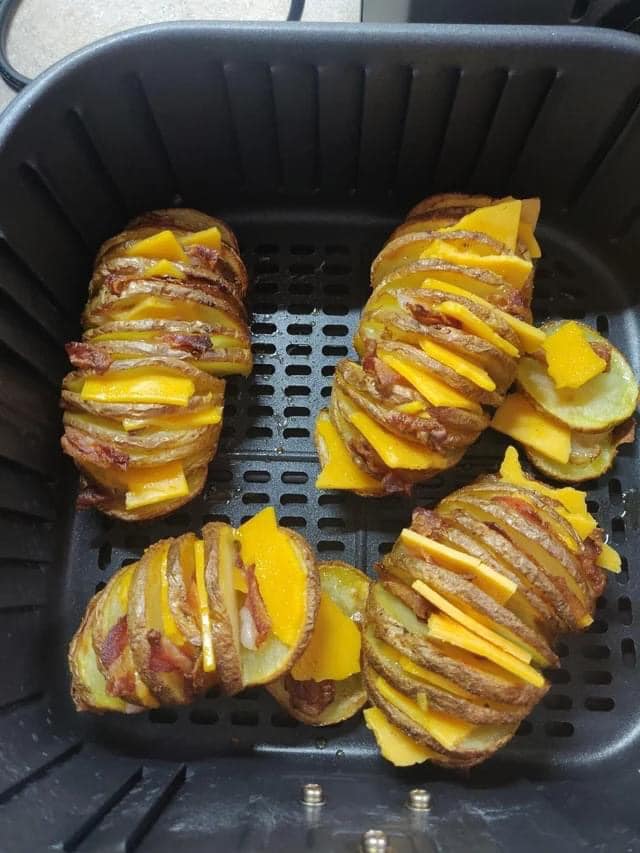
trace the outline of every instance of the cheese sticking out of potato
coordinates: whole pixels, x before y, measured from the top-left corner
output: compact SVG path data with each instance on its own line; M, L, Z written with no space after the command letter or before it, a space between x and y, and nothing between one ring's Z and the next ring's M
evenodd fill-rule
M396 407L397 411L407 414L417 414L425 410L426 406L422 402L417 400L413 400L406 403L401 404Z
M160 260L165 259L171 261L182 261L186 260L186 256L180 244L171 230L164 230L154 235L143 239L134 243L126 249L126 255L130 257L140 257Z
M139 300L131 307L119 309L116 303L111 315L112 319L124 321L147 319L166 319L184 321L197 321L230 330L237 330L242 328L242 322L235 321L228 313L189 299L173 299L156 296L149 296Z
M448 460L440 454L416 443L408 441L387 431L363 411L358 410L348 416L350 422L367 440L389 468L397 469L420 470L433 468L438 469L443 469L449 466Z
M375 680L375 687L386 700L423 728L446 749L452 750L475 729L476 725L442 712L425 709L393 687L379 675Z
M340 681L360 672L360 659L361 635L357 626L324 591L321 595L320 603L312 636L303 654L295 664L290 672L297 681L312 680L316 681L331 680Z
M421 253L420 258L435 258L455 264L486 270L502 277L509 284L516 289L520 289L532 273L532 263L521 258L516 255L496 255L478 254L468 251L464 251L441 240L437 240Z
M568 462L571 454L571 433L568 427L546 416L533 407L524 395L516 393L509 395L495 413L491 425L494 429L507 435L536 450L543 455L560 463L564 464Z
M504 244L509 252L515 252L522 211L522 202L516 199L477 209L461 218L455 225L443 230L468 230L483 233Z
M417 553L426 555L445 568L456 572L472 574L478 587L492 596L502 605L509 600L517 588L517 584L498 572L482 563L479 559L406 528L401 531L400 538L404 545Z
M596 376L605 371L607 364L593 349L589 343L582 328L575 321L568 321L547 336L543 345L547 360L548 372L558 389L575 389L581 387Z
M447 385L441 380L426 369L412 363L401 357L379 347L378 354L383 361L411 384L430 403L435 406L454 407L477 412L481 411L479 404L467 398Z
M615 550L605 543L602 548L602 550L596 562L598 566L614 573L620 573L622 568L620 555Z
M179 280L183 280L186 278L186 274L173 262L165 259L162 259L144 271L143 278L148 279L156 277L171 277Z
M496 390L496 384L486 371L477 365L461 356L444 346L427 338L420 340L420 348L430 357L449 367L465 378L484 390L491 391Z
M460 322L463 328L477 335L512 357L517 357L519 353L518 349L511 343L494 331L488 323L478 317L463 304L447 300L436 306L437 310L444 315Z
M412 585L413 589L429 602L451 618L469 630L521 661L529 664L532 656L520 646L508 640L455 605L449 600L420 580L416 580Z
M237 534L241 547L241 557L246 566L254 565L259 589L272 624L272 630L275 636L289 647L295 645L302 630L305 610L306 577L300 561L287 534L278 527L274 507L267 507L239 528Z
M200 428L205 426L216 425L222 421L222 406L207 406L192 412L140 419L130 418L123 418L122 423L124 429L128 432L150 427L168 431Z
M401 767L411 766L428 760L437 754L426 746L419 744L391 723L381 710L375 707L369 707L363 713L366 726L373 734L383 757L396 766Z
M136 403L186 406L195 391L195 385L191 378L178 375L173 375L149 368L127 371L113 372L89 376L84 382L81 393L82 399L108 403Z
M524 221L521 221L518 231L518 239L527 249L532 259L536 259L540 258L542 254L540 246L535 237L534 232L534 227L530 224Z
M208 594L205 581L205 563L204 544L202 540L196 539L193 546L194 552L194 572L198 605L198 612L201 630L202 646L202 663L204 672L211 672L215 670L216 666L211 629L211 625Z
M211 249L218 250L221 248L221 235L219 230L216 226L196 232L180 238L180 243L186 247L201 245Z
M338 431L327 413L323 412L318 417L316 424L316 437L326 455L326 459L315 485L319 489L343 489L361 491L381 492L382 488L380 482L359 467L353 460Z
M190 492L181 462L171 462L164 465L152 468L134 470L126 473L127 491L125 497L126 508L131 509L176 499L185 496Z

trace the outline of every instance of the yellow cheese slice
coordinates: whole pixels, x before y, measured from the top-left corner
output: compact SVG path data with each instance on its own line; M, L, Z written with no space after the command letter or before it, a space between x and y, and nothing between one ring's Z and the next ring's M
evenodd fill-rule
M490 325L475 315L472 311L462 304L447 300L437 305L436 309L441 313L460 322L464 329L482 338L512 357L519 357L519 351L515 346L494 331Z
M233 571L233 586L236 591L244 594L248 593L248 586L247 581L245 575L242 571L238 566L234 566Z
M190 412L167 415L159 417L138 419L132 418L123 418L122 423L124 429L129 432L145 428L153 428L170 431L191 429L218 424L222 419L222 406L209 406Z
M375 707L371 707L364 710L363 714L367 728L373 733L381 753L384 758L399 767L405 767L425 762L437 755L434 750L419 744L391 723L380 709Z
M480 412L481 408L479 404L465 397L432 374L426 369L411 363L403 358L385 350L379 346L378 354L382 361L406 379L430 403L435 406L454 407L476 412Z
M314 629L310 640L303 654L294 665L291 671L294 678L299 681L313 680L317 682L325 680L341 681L360 671L361 634L357 626L326 593L322 592Z
M420 342L421 349L429 356L454 370L459 374L484 390L495 391L496 384L485 370L444 346L427 338L423 338Z
M420 258L437 258L454 264L487 270L502 277L507 283L516 289L520 289L532 273L532 263L521 258L516 255L493 255L477 254L467 251L463 251L442 240L437 240L421 253Z
M591 347L581 326L572 320L564 323L547 336L543 345L547 361L547 370L557 389L576 389L581 387L589 381L605 371L607 364Z
M428 601L455 621L459 623L469 630L521 661L529 664L532 656L520 646L508 640L489 627L456 606L449 600L420 580L415 580L411 587Z
M441 230L449 231L458 230L467 230L483 233L504 244L511 253L515 252L522 210L522 201L514 199L498 204L494 204L487 207L479 208L461 218L455 225Z
M417 400L413 400L403 404L401 404L396 407L397 411L407 414L416 414L425 410L425 406L422 402Z
M459 647L473 654L483 657L535 687L542 687L545 683L542 675L533 667L498 648L491 643L471 632L448 616L440 614L433 614L428 618L429 634L433 639Z
M239 339L232 336L217 334L210 335L210 338L212 347L217 348L241 348L249 345L244 343Z
M126 255L130 257L141 257L153 259L166 259L172 261L182 261L186 260L186 255L172 231L168 230L164 230L154 235L136 242L126 248Z
M276 637L289 646L294 646L298 639L303 625L306 608L307 580L300 560L287 534L278 527L274 507L267 507L238 528L238 537L241 547L241 556L245 566L254 565L259 589L272 624L272 630Z
M401 541L410 549L420 554L425 554L444 567L450 570L473 575L475 584L501 604L506 603L517 589L517 584L508 578L483 563L477 558L427 537L421 535L410 529L406 528L401 531Z
M189 495L189 489L181 462L170 462L163 466L127 472L127 491L125 497L125 504L127 509L133 509L183 497Z
M397 690L381 677L379 675L375 680L375 685L380 694L391 704L407 715L411 719L424 729L446 749L452 750L475 729L475 725L463 720L442 712L422 709L417 703Z
M364 436L388 467L394 469L422 470L433 469L443 469L449 466L448 460L440 454L413 442L408 441L389 432L381 426L363 411L355 411L348 416L350 422Z
M199 245L216 250L219 250L221 246L221 235L219 229L213 225L213 227L190 234L181 238L180 243L184 246L188 247L190 246Z
M591 518L587 510L586 493L571 487L554 488L536 480L526 477L521 467L517 451L513 446L508 446L500 470L501 478L515 485L521 485L554 499L561 503L568 513Z
M194 381L188 377L171 375L150 368L146 370L136 370L107 373L88 377L84 382L81 393L82 399L108 403L138 403L186 406L195 391Z
M532 259L537 259L541 257L542 253L539 245L534 235L534 227L529 223L521 220L518 230L518 239L527 249Z
M537 351L544 343L546 336L542 330L511 315L495 306L489 301L458 286L438 281L434 279L426 279L422 285L424 289L437 290L454 295L462 296L492 311L511 326L512 330L517 334L520 340L520 347L523 352L530 353Z
M621 559L619 554L610 546L605 543L602 548L602 550L596 562L598 566L614 573L621 573Z
M147 296L137 301L131 307L119 309L116 303L111 313L112 319L127 321L145 319L166 319L188 321L198 321L215 326L221 326L227 329L240 329L239 324L225 312L219 309L204 305L198 302L186 299L168 298L156 296Z
M174 263L171 261L163 259L159 261L147 269L143 274L143 278L148 279L156 277L170 277L180 280L184 280L186 277L185 273Z
M491 425L494 429L522 442L552 460L565 464L569 461L571 450L571 433L569 428L541 413L521 394L515 393L508 396L495 413Z
M382 487L380 482L356 465L352 458L337 429L326 411L319 414L316 423L316 438L327 455L327 459L316 481L316 489L345 489L357 491L367 491L373 493L382 493Z
M429 670L424 667L419 665L390 645L380 640L378 642L384 646L385 655L391 658L408 674L459 697L472 700L474 695L460 687L454 682L447 678Z
M202 664L204 672L211 672L215 670L216 666L211 629L210 611L205 579L205 565L204 542L197 539L194 543L194 570L202 643Z

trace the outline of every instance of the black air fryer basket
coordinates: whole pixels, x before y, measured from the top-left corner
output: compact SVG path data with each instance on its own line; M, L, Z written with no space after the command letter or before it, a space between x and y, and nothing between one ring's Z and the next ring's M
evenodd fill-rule
M638 448L625 445L611 473L590 485L589 505L623 557L623 572L610 578L591 630L560 645L562 668L549 673L554 687L504 751L465 776L424 766L400 772L381 760L359 718L322 731L289 720L264 691L251 690L232 700L210 696L187 708L155 710L137 717L76 715L69 699L65 649L91 594L150 543L218 519L237 524L271 501L285 524L301 531L324 558L339 558L369 569L389 547L415 504L429 505L479 473L494 470L505 445L488 432L455 469L421 487L413 502L395 497L379 501L314 490L313 416L328 399L335 361L351 352L351 336L367 292L370 259L409 206L430 192L455 190L542 197L542 258L536 277L536 315L585 319L626 352L640 376L638 269L640 265L640 38L591 29L191 25L155 26L106 40L63 61L28 88L0 119L0 851L36 851L356 851L365 829L385 830L395 853L640 851L640 719L636 649L640 598ZM255 369L249 380L230 380L222 444L202 496L165 520L130 525L73 509L77 478L60 454L59 382L67 364L62 343L75 335L96 247L139 211L181 203L222 215L237 229L250 271ZM424 817L405 808L408 790L418 784L431 792L431 810ZM311 811L299 803L302 783L321 782L327 804Z

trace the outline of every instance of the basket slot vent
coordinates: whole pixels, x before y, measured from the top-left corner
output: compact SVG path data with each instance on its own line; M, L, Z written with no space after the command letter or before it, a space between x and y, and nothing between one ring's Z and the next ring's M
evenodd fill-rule
M349 190L354 190L357 184L359 151L365 88L365 71L361 66L339 64L320 65L317 70L318 94L318 122L320 174L322 192L331 195L343 194Z
M623 664L629 668L635 668L636 664L636 652L634 640L630 638L626 638L621 641L621 652Z
M277 64L271 67L271 79L276 121L276 127L284 186L287 191L295 195L312 191L319 187L319 168L317 129L318 90L317 71L313 66L303 65Z
M0 343L25 362L54 386L58 386L67 368L68 364L63 348L57 344L52 343L48 337L43 337L41 331L29 315L25 314L15 303L0 294Z

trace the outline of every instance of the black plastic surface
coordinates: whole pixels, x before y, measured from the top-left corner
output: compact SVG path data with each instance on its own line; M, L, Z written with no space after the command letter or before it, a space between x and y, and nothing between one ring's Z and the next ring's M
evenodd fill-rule
M432 504L453 488L496 466L502 444L487 433L455 470L420 489L413 502L392 499L376 502L314 490L313 416L328 397L333 366L346 352L366 292L370 259L408 204L436 189L468 189L543 197L542 260L536 278L537 316L583 317L625 350L640 374L635 251L640 231L640 186L638 182L640 42L614 33L486 28L471 35L464 28L283 27L182 25L151 28L107 41L65 61L26 90L0 121L0 627L0 827L0 849L163 850L355 850L360 833L372 826L390 831L395 850L559 850L640 850L637 684L639 582L634 558L639 546L638 448L624 448L610 476L590 485L601 524L626 559L623 575L610 580L591 631L566 641L552 691L506 750L465 778L430 769L396 772L378 758L368 734L357 720L322 732L291 723L260 690L233 700L208 697L190 708L152 712L139 718L81 718L70 708L65 647L93 590L149 543L220 517L238 523L268 501L326 557L339 557L370 568L407 520L413 503ZM71 510L76 478L59 453L58 381L66 366L61 344L74 331L97 244L138 211L181 201L226 216L237 230L253 279L251 299L256 367L251 379L230 381L222 445L202 497L164 521L129 526ZM402 805L407 789L419 780L434 796L433 814L423 826ZM303 781L323 781L328 801L319 817L306 815L296 799Z

